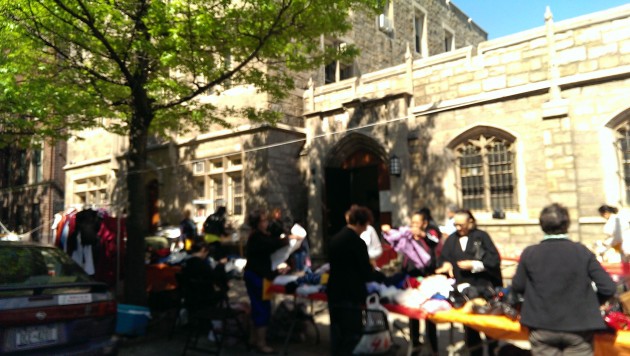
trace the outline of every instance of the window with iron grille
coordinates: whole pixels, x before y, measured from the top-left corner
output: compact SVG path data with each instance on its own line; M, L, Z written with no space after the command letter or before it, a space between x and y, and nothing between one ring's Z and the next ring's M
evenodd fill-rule
M630 204L630 130L626 127L617 130L618 136L616 143L621 165L621 171L623 176L620 178L623 180L625 188L625 200L626 204Z
M514 159L513 142L499 137L481 135L476 138L464 140L454 148L458 157L459 177L463 208L474 210L513 210L517 209L515 194L516 181L514 171Z

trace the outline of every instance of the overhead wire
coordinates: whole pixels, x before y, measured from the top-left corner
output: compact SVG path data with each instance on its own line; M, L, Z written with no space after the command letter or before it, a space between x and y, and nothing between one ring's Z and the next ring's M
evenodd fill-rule
M283 146L303 142L307 140L305 136L304 138L294 139L276 143L263 145L246 149L231 153L205 157L198 159L184 161L174 165L166 165L148 168L143 170L131 170L125 173L120 172L122 176L126 175L150 172L158 170L171 169L180 166L184 166L206 161L207 160L212 160L229 156L239 153L249 153ZM417 116L413 114L406 115L388 120L380 121L346 129L314 135L309 139L313 140L360 130L371 127L390 124L391 123L402 121Z

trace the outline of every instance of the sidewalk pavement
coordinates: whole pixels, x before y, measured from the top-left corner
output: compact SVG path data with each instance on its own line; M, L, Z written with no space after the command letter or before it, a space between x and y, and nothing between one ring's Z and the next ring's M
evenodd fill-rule
M133 338L121 337L119 355L128 356L178 355L182 353L186 341L187 331L186 326L178 326L173 329L173 316L163 315L154 318L150 322L145 335ZM291 341L288 346L288 354L300 356L321 356L330 354L329 316L326 310L326 302L315 301L312 305L316 311L325 310L316 314L315 319L320 337L319 344L315 342L315 333L310 324L306 325L306 335L302 341ZM454 346L449 346L449 340L451 332L449 324L438 324L439 355L463 354L455 350L463 346L463 328L458 323L454 325L452 334ZM244 301L249 302L243 280L238 280L231 281L230 300L234 302ZM245 344L228 341L222 351L221 355L249 355L256 354L255 350L248 351ZM391 355L406 355L407 343L400 332L396 330L392 330L394 345ZM283 340L272 340L268 343L281 354L283 344ZM400 315L390 313L391 322L396 319L406 323L409 319ZM274 299L274 305L278 305L282 299L293 298L292 296L276 295ZM190 350L189 355L202 355L202 353ZM200 340L200 345L204 345L207 340ZM308 306L310 301L305 300Z

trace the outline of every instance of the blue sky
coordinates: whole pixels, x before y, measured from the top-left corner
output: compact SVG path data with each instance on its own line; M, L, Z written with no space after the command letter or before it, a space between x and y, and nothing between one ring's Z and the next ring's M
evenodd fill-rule
M560 21L615 7L629 3L629 0L501 0L453 0L451 1L488 33L488 39L498 38L544 25L544 15L546 6L549 5L554 16L554 21Z

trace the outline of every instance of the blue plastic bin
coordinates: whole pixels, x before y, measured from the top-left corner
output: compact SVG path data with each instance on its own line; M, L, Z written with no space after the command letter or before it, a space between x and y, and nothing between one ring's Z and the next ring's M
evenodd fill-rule
M118 334L132 336L139 336L145 334L148 321L151 317L149 308L141 306L121 304L118 304L117 311L116 333Z

